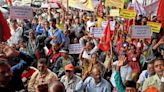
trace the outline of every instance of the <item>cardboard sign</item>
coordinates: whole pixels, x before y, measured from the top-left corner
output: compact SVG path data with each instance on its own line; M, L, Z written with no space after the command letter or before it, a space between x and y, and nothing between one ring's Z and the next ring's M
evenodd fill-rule
M68 48L69 48L69 54L80 54L82 50L82 46L79 44L70 44Z
M22 19L32 19L33 15L32 8L31 7L23 6L12 6L10 9L10 18L14 18L17 19L15 18Z
M151 38L152 34L150 26L144 26L134 25L136 26L132 26L132 30L131 35L132 38Z
M110 21L110 30L113 31L115 30L115 27L116 21ZM102 24L102 28L105 29L107 25L108 21L104 21Z
M120 17L126 18L129 19L135 19L136 15L136 11L124 9L121 9L120 12Z
M119 16L119 9L111 9L110 12L110 16Z
M151 22L147 22L147 25L151 27L152 32L159 33L161 28L161 23Z
M114 7L123 9L124 5L124 0L105 0L105 6L108 7L109 6L110 7Z
M94 35L92 36L99 38L103 36L103 32L104 28L100 28L94 27L92 28L92 32L90 32Z
M94 8L92 0L68 0L68 6L71 7L83 10L92 11L94 11Z

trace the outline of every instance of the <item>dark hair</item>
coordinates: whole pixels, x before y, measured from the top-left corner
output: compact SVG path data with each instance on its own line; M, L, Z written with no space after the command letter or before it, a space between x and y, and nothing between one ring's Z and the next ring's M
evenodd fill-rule
M37 61L39 62L37 63L46 64L47 59L45 58L41 58Z
M6 61L2 59L0 59L0 67L3 66L9 65L10 64Z
M51 22L56 23L56 19L54 18L50 19Z
M136 82L132 81L128 81L125 83L125 87L131 87L136 88Z
M154 63L157 61L163 61L164 63L164 59L160 57L156 59L155 58Z

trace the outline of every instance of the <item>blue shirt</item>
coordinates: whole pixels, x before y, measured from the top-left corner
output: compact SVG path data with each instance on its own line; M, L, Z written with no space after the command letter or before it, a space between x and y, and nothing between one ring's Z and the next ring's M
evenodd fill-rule
M24 70L31 64L32 61L33 63L33 59L29 56L21 52L20 53L18 57L22 59L23 60L19 60L21 61L17 64L11 67L11 71L13 72L13 76L11 81L10 82L10 88L12 91L11 92L19 91L20 90L24 88L21 78L21 75Z
M77 92L81 91L85 89L88 91L86 92L111 92L111 86L108 82L107 80L106 82L106 80L102 78L100 84L99 82L96 86L94 78L90 77L89 77L87 78L86 79L83 83L82 79L78 84L77 82L76 88L75 88Z
M48 37L56 36L57 38L52 40L52 43L55 43L56 42L60 44L63 42L65 42L65 37L61 30L57 29L53 29L52 26L48 32ZM54 32L52 31L55 30Z
M36 28L36 33L37 35L41 35L43 33L44 29L41 25L42 24L38 24Z

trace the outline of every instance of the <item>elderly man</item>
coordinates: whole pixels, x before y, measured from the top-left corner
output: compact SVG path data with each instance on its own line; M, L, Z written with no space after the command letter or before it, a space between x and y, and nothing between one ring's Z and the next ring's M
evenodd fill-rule
M155 71L156 74L150 77L146 80L145 81L142 88L142 91L144 91L151 86L153 86L159 90L160 90L161 80L163 75L164 69L164 59L156 59L154 63L154 67Z
M56 80L58 80L58 79L57 75L49 70L46 65L46 59L44 58L42 58L38 60L38 66L37 64L38 70L39 71L34 72L33 75L32 75L28 85L28 91L31 92L36 92L36 91L40 85L47 84L48 86L52 84L54 84L52 83Z
M24 89L24 87L21 79L21 75L24 70L30 65L33 60L30 56L23 54L25 53L19 52L16 50L10 47L3 45L0 44L0 50L2 50L1 54L0 52L0 57L6 57L6 59L1 58L0 59L0 91L3 92L12 92L19 91L23 89ZM21 59L19 63L11 67L8 63L8 62L9 57L17 57L21 58ZM4 60L8 60L6 61Z
M76 88L75 88L77 92L81 91L85 89L86 89L87 92L112 92L111 89L111 85L103 78L102 77L101 72L101 68L97 66L94 66L92 70L92 76L89 76L88 78L88 72L85 73L85 78L84 76L83 80L79 81L79 82L76 86Z
M81 79L81 78L74 74L74 72L75 70L73 65L71 64L69 64L65 66L65 74L66 75L62 76L61 81L64 85L66 90L66 92L75 92L75 88L77 84Z

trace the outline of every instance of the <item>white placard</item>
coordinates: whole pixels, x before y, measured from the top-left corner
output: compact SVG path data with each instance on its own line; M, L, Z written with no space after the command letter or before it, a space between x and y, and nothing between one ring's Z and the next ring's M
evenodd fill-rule
M114 21L110 21L110 30L113 31L115 30L115 26L116 22ZM106 28L108 21L103 21L102 26L104 29Z
M33 12L31 7L25 6L12 6L10 9L10 18L14 18L23 19L32 19L33 15Z
M82 50L82 46L79 44L70 44L69 47L69 54L80 54Z
M104 28L100 28L94 27L92 28L92 32L90 32L94 35L92 36L99 38L103 36L103 34Z
M144 26L134 25L136 26L132 26L132 30L131 35L132 38L151 38L152 34L150 26Z

